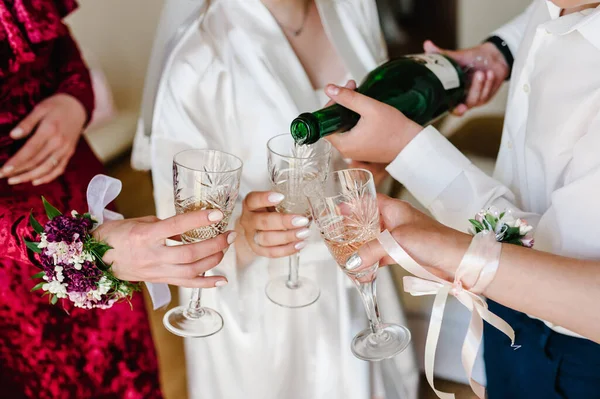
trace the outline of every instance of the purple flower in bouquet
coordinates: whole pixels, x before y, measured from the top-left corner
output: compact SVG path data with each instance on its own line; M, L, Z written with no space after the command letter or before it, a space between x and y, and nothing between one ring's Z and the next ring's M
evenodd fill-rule
M44 233L48 242L62 242L70 244L77 241L81 242L87 233L93 226L93 222L90 218L82 217L74 217L70 215L61 215L55 217L47 223L44 229Z
M87 261L82 264L82 268L78 270L74 267L66 268L63 272L66 281L69 287L69 292L81 292L86 293L96 289L100 280L103 276L103 272L90 261Z

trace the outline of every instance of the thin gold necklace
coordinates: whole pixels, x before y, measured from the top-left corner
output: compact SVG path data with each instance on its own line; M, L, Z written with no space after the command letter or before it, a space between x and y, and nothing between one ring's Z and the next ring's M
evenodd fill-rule
M303 12L303 17L301 25L298 29L293 29L286 26L280 23L278 19L273 15L274 18L278 25L283 29L288 31L293 34L294 38L298 36L303 32L307 18L308 14L308 11L311 0L306 0L305 5Z

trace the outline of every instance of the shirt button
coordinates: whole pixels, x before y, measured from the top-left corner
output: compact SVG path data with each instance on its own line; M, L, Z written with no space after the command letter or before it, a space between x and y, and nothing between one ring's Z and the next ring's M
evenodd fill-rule
M523 91L527 94L529 94L530 90L530 88L529 83L528 85L527 83L523 85Z
M510 150L512 150L513 146L512 141L508 141L507 144L507 148Z

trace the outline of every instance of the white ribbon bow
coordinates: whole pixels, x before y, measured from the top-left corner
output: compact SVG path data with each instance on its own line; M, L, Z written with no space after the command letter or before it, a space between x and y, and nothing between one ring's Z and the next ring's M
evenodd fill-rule
M106 206L116 199L120 193L122 188L122 184L120 180L104 175L96 175L91 180L87 189L87 199L89 212L100 225L105 221L118 220L123 220L123 215L106 209ZM168 285L163 283L154 283L144 282L147 288L153 304L153 309L155 310L168 304L171 300L171 295Z
M469 274L476 266L481 272L481 264L487 265L482 273L487 275L490 269L497 268L501 245L495 241L493 234L481 233L475 236L457 271L454 283L449 282L430 273L410 257L386 230L379 235L378 239L384 249L394 261L414 276L407 276L403 278L404 290L414 296L435 295L425 348L425 372L428 383L440 399L454 399L456 395L436 390L434 384L434 360L441 328L444 311L448 295L452 295L471 312L470 324L463 344L461 356L464 369L469 379L472 390L481 399L485 398L485 388L471 377L478 350L482 342L483 330L483 319L509 337L514 348L518 348L514 343L515 335L513 329L503 320L488 310L487 304L482 297L464 289L461 281L462 277ZM489 247L492 245L490 240L494 241L497 251L487 254L487 258L479 258L473 254L481 253L481 246Z

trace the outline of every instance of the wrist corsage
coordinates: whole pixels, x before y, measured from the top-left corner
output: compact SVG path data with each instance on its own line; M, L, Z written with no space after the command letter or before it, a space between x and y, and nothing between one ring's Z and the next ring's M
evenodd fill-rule
M497 241L499 242L517 245L532 248L534 244L534 240L532 234L533 227L527 224L525 220L514 217L511 210L507 210L500 212L496 207L491 207L486 210L479 211L474 219L468 219L473 228L472 234L475 235L483 231L490 231L494 233Z
M44 296L48 295L51 304L56 304L59 299L69 299L76 307L89 309L96 308L106 309L123 300L129 301L134 292L141 290L140 284L119 280L111 272L111 265L107 265L102 259L104 255L111 247L106 243L95 240L90 232L99 224L90 213L80 214L73 210L70 215L63 215L42 197L42 201L49 221L43 226L30 214L30 224L39 237L39 242L25 241L28 248L39 256L42 271L32 277L44 280L33 287L32 291L43 290Z
M478 213L475 218L469 220L472 226L473 240L458 266L453 280L447 280L428 271L411 258L387 230L381 233L378 239L382 247L393 260L412 275L403 277L404 290L414 296L435 295L425 347L424 369L427 381L439 398L451 398L453 394L440 391L435 388L434 381L435 355L439 339L445 307L448 296L453 296L471 312L471 318L461 351L461 360L471 387L476 396L482 399L486 397L485 387L472 378L477 354L482 342L483 334L483 322L485 321L509 338L512 349L517 349L521 346L515 344L515 332L508 323L490 311L482 295L493 280L500 263L502 243L513 244L531 248L533 244L532 227L524 220L515 218L510 210L499 212L496 208L492 207Z

